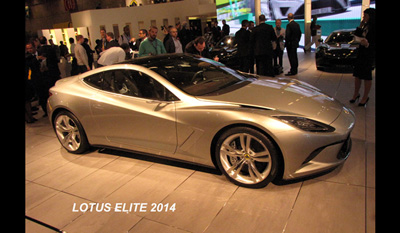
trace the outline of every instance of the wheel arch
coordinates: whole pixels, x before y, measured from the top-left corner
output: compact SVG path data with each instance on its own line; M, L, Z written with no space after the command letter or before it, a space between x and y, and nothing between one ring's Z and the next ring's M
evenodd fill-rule
M54 121L56 117L60 112L65 111L66 111L76 116L72 111L67 108L61 107L54 109L51 114L51 124L54 130Z
M82 124L78 117L72 111L67 108L63 107L59 107L59 108L53 110L51 114L51 124L54 131L56 134L56 129L54 124L55 120L56 117L62 112L66 112L74 116L78 122L83 132L82 132L83 134L81 138L86 138L83 140L85 140L87 144L87 148L82 151L84 152L77 152L77 154L87 153L86 152L91 146L91 142L90 144L89 139L87 136L87 132L86 134L85 128ZM76 153L74 152L69 152L72 153Z
M285 166L284 165L284 158L281 150L278 144L271 135L264 130L256 126L250 124L242 123L238 123L234 124L228 125L220 129L214 136L211 143L210 150L210 154L212 162L216 168L218 168L218 164L217 166L215 151L217 142L221 135L228 130L237 127L246 127L251 128L258 131L264 135L269 139L270 139L273 144L276 148L278 152L278 157L279 161L278 162L279 167L278 168L278 173L274 180L278 180L282 178L283 176Z
M87 139L90 145L89 138L87 136L85 128L82 123L79 119L76 114L69 109L64 107L60 107L56 109L52 112L51 117L51 123L53 130L55 130L54 126L54 122L56 117L60 112L64 111L68 112L76 117L79 121L82 126L83 134L84 132L85 136Z

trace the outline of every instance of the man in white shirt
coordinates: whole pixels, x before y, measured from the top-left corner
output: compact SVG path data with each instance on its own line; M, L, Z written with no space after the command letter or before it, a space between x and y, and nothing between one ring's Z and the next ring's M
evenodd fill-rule
M77 35L76 37L77 43L74 49L75 57L77 60L77 62L79 73L83 73L90 70L90 68L88 62L88 57L85 48L81 45L84 41L84 37L81 35Z
M98 61L99 67L104 66L111 65L118 62L124 61L126 57L126 52L127 54L130 50L130 48L128 44L124 43L120 46L122 47L112 47L108 49L101 53L100 54L101 56Z

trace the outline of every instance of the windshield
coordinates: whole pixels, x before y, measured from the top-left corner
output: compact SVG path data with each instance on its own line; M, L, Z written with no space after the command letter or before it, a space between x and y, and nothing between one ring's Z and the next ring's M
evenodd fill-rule
M354 33L355 32L351 31L349 32L334 32L331 34L330 34L325 43L348 43L353 41Z
M154 60L151 62L143 65L159 74L173 84L178 88L187 93L194 96L213 95L218 95L221 90L232 88L234 86L238 88L243 85L250 83L245 76L227 67L222 64L209 59L185 56L168 59Z

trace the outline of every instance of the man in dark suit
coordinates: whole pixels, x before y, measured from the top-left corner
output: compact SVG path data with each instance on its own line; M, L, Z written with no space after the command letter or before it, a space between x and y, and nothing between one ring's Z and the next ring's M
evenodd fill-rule
M250 37L251 33L248 29L249 24L248 20L243 20L242 23L242 28L238 31L235 34L235 40L234 44L237 44L237 55L239 59L240 63L240 69L238 70L248 73L250 70L250 63L251 65L250 58L250 49L249 51L250 43Z
M265 15L260 15L259 18L260 24L253 29L250 40L254 50L254 54L256 61L257 74L262 75L266 75L274 77L272 62L273 56L272 41L276 41L277 39L276 35L272 26L265 23L266 20Z
M26 46L25 68L26 74L26 103L26 107L30 106L30 102L35 93L39 99L39 104L42 108L43 112L45 113L43 117L47 116L47 101L49 93L49 88L54 85L54 80L51 80L51 76L48 75L50 68L44 68L42 63L44 59L49 57L51 58L49 51L45 54L39 54L35 47L33 43L27 43ZM33 123L35 120L29 112L30 109L26 109L28 110L28 115L26 119L27 123ZM43 55L49 56L45 58Z
M172 27L169 29L169 33L170 37L165 41L164 45L167 53L183 53L183 49L184 49L181 42L178 37L178 31L176 27Z
M292 75L296 75L298 72L298 64L297 49L299 46L299 42L302 34L300 28L299 24L294 21L294 17L293 13L289 13L288 16L289 23L286 28L286 38L285 36L287 52L291 68L289 72L285 75L289 76Z
M108 49L112 47L119 47L119 43L114 39L114 34L112 32L108 32L106 33L106 37L107 43L105 49Z
M46 67L47 67L45 71L43 71L43 75L47 76L49 81L50 81L50 87L54 85L55 85L56 81L60 79L60 74L61 74L58 67L59 60L57 57L56 52L54 48L47 44L47 38L43 36L39 37L39 41L41 45L37 49L38 55L43 57L43 60L46 60Z

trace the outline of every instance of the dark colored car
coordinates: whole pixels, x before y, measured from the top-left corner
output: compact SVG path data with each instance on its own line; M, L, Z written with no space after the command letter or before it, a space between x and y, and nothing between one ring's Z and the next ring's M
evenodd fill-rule
M218 56L219 58L219 62L220 62L229 67L233 69L239 69L240 67L240 63L238 57L236 56L237 52L237 44L234 43L236 37L232 36L225 36L212 48L210 48L210 55L213 57Z
M318 70L324 70L328 68L334 68L350 70L353 68L354 62L357 56L358 49L359 43L354 41L354 29L346 29L344 30L337 30L333 32L326 38L325 42L321 43L319 47L316 50L315 56L316 60L316 66Z

